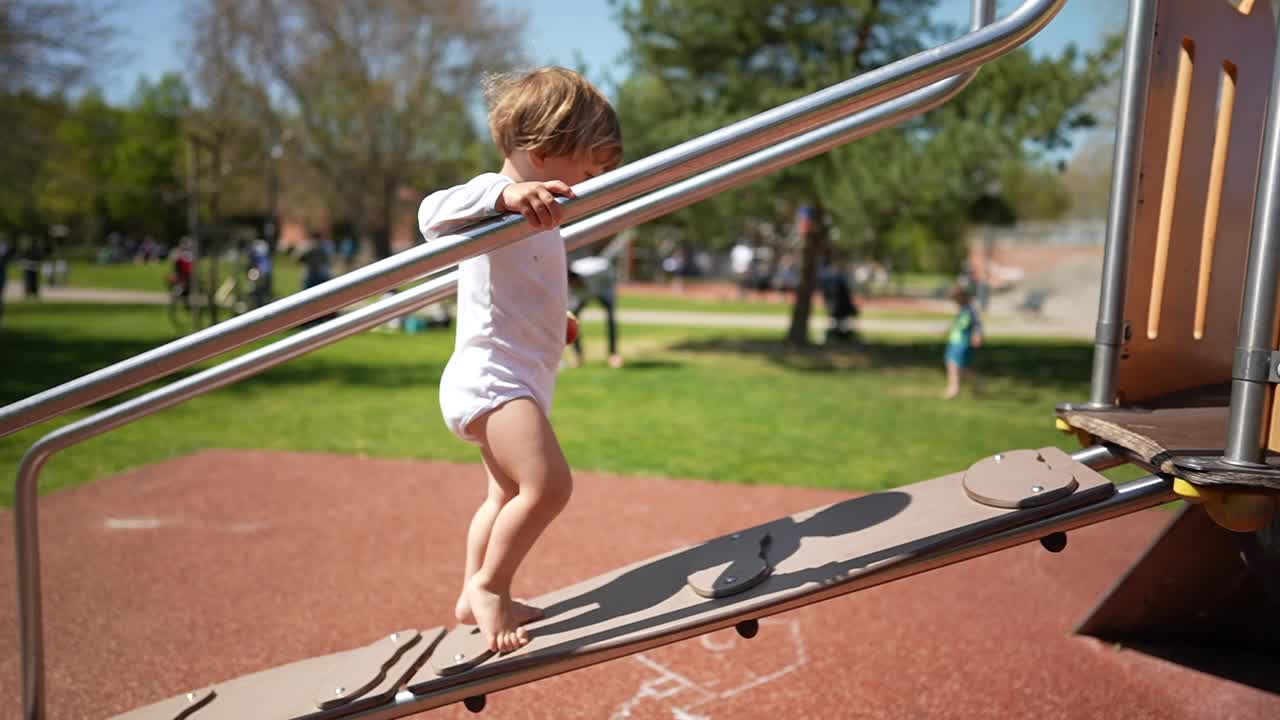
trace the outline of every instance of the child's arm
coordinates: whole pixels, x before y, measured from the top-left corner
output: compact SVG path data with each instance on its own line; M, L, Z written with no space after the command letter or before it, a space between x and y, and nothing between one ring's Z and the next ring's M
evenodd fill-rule
M421 204L418 212L419 230L428 241L449 234L454 231L488 217L500 214L496 204L504 188L513 183L510 179L496 173L485 173L463 185L435 192L425 198Z
M546 182L534 182L513 183L505 187L499 195L496 206L499 211L520 213L528 220L533 228L541 230L556 227L561 223L563 215L562 207L555 199L556 195L572 198L574 195L571 188L562 181L553 180Z
M554 196L574 197L571 188L561 181L515 183L505 176L487 172L464 185L430 194L421 204L418 215L420 231L427 240L435 239L483 219L507 212L520 213L526 217L534 229L542 230L560 225L562 210Z

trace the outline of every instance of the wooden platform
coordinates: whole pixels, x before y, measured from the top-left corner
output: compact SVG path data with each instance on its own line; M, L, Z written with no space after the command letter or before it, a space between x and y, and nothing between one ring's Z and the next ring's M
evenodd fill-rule
M1084 431L1095 438L1130 450L1159 472L1181 477L1196 484L1234 486L1251 490L1280 490L1280 480L1266 475L1237 471L1188 472L1174 465L1181 458L1222 457L1226 443L1228 416L1229 386L1217 385L1165 396L1141 405L1099 410L1066 407L1058 409L1058 416L1073 428ZM1280 471L1280 454L1271 452L1267 461Z
M1008 508L974 502L966 491L966 473L957 473L803 512L642 561L533 600L547 611L547 618L530 626L531 644L514 653L493 658L465 671L440 675L436 668L478 656L484 649L483 638L472 627L457 627L435 647L434 634L400 655L366 654L366 671L350 673L369 688L369 695L350 692L351 683L334 681L342 655L298 664L211 686L192 695L184 694L121 716L130 720L217 720L246 718L245 709L270 686L278 695L253 718L336 718L387 700L397 683L424 701L419 710L454 703L480 693L522 684L866 588L919 571L891 572L904 561L1107 498L1115 491L1108 480L1054 448L999 455L1003 463L984 463L978 470L987 478L995 464L1014 490L1022 486L1029 499L1046 492L1036 479L1037 466L1050 466L1050 475L1069 474L1074 491ZM763 581L739 593L709 599L689 588L690 575L714 575L718 583L733 582L741 560L762 554L771 571ZM337 694L348 702L321 708L319 700ZM403 670L412 655L413 670ZM301 672L311 662L313 673ZM446 656L441 664L433 651Z

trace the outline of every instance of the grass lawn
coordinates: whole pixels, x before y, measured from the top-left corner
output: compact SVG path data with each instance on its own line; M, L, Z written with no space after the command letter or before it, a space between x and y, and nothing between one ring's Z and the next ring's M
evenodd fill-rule
M71 264L68 284L75 287L151 291L165 290L165 279L170 271L167 263L145 265L129 264L100 265L89 261L76 261ZM620 306L628 309L697 312L714 312L787 316L791 311L791 304L733 299L720 300L703 298L670 296L664 297L627 293L624 286L620 292ZM277 257L275 265L275 288L278 295L294 292L301 288L301 266L295 261L284 255ZM924 311L872 309L864 309L864 317L877 318L937 320L949 318L949 314ZM815 298L813 310L816 316L825 317L826 311L821 301ZM223 274L227 268L220 265Z
M628 293L624 285L619 292L619 307L630 310L694 312L710 312L759 315L789 316L793 307L789 301L785 303L750 300L670 296L659 296ZM943 320L951 318L950 314L925 310L908 310L873 308L863 307L861 317L872 318L924 320ZM827 317L826 309L821 300L816 297L811 310L816 317Z
M941 273L904 272L897 275L903 289L924 290L932 291L954 282L956 278L952 275ZM890 284L895 286L896 282Z
M1073 440L1054 430L1051 408L1057 402L1086 396L1091 349L1076 341L992 341L978 354L978 366L988 378L983 395L942 402L941 347L934 338L874 337L869 351L782 351L775 332L626 326L621 336L628 365L618 372L603 365L602 326L587 323L587 366L562 373L553 418L571 464L581 470L863 490L882 489L962 469L984 455L1007 449L1055 444L1074 450ZM418 335L368 333L99 437L51 458L42 477L44 491L76 485L125 469L209 447L279 449L473 462L478 452L447 433L440 418L436 385L452 346L452 332L436 331ZM16 304L8 308L0 335L0 404L6 404L173 339L160 307ZM65 418L0 439L0 503L12 504L12 479L22 452Z
M788 315L791 311L791 302L786 303L733 299L720 299L701 297L683 297L675 294L662 296L628 292L625 285L619 288L619 306L626 309L668 311L715 312L723 313L765 315ZM812 307L815 314L825 315L825 310L820 301L816 301Z
M70 264L68 280L68 285L76 287L147 291L166 291L166 279L171 271L171 264L167 262L154 263L145 265L129 263L102 265L89 261L75 261ZM277 294L287 294L301 289L302 268L296 261L286 256L277 256L274 268L274 284ZM228 268L226 263L219 263L219 276L224 278ZM197 272L206 272L202 263Z

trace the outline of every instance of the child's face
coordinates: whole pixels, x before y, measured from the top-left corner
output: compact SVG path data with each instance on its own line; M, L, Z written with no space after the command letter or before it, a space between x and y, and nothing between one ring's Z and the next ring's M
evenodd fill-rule
M534 152L533 163L540 177L531 179L543 181L558 180L572 186L602 174L614 167L614 156L607 153L583 153L572 156L542 156Z

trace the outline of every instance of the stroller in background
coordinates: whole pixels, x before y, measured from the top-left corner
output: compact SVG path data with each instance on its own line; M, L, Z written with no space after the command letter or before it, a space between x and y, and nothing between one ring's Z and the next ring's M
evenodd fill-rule
M850 342L856 344L860 342L856 331L849 327L849 321L859 316L859 310L853 296L850 284L844 272L833 264L827 264L820 270L818 280L820 291L832 322L825 335L827 343L838 342Z

